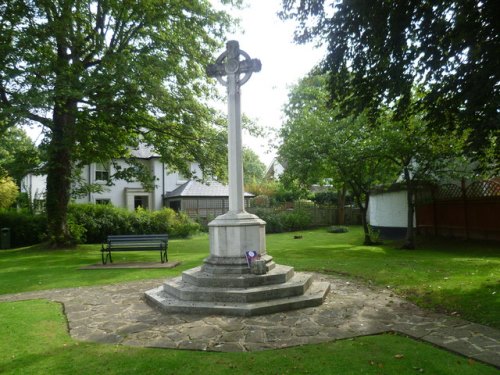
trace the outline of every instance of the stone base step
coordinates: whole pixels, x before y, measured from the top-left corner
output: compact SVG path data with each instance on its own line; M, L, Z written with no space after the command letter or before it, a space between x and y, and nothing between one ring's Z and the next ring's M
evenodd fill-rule
M312 282L311 286L307 289L303 295L257 302L248 303L234 302L216 302L184 301L166 293L163 289L163 286L145 292L146 301L165 312L172 313L207 314L233 315L235 316L250 316L266 314L303 308L321 305L330 289L330 284L327 282Z
M263 275L243 274L238 275L232 274L219 274L215 276L211 273L203 271L202 267L196 267L183 272L182 275L182 280L192 285L201 287L232 288L246 288L283 283L285 283L293 277L294 273L293 267L276 264L275 267Z
M304 294L312 283L312 275L301 273L297 273L285 283L258 286L247 288L213 287L202 287L188 283L181 277L168 280L163 284L164 292L180 300L188 301L209 302L225 302L248 303L298 296Z

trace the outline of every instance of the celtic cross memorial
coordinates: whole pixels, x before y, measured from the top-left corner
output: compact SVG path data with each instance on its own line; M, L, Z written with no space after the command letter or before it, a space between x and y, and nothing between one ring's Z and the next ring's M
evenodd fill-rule
M210 238L210 257L205 260L205 268L215 272L217 268L224 272L246 272L245 252L250 251L256 251L262 256L266 256L265 241L265 222L254 215L245 212L242 155L241 114L240 87L249 80L253 73L261 71L261 62L257 59L251 59L247 53L239 49L239 43L235 41L227 41L226 50L217 58L216 62L207 67L207 74L215 78L227 88L228 114L228 142L229 210L226 214L219 216L209 224Z

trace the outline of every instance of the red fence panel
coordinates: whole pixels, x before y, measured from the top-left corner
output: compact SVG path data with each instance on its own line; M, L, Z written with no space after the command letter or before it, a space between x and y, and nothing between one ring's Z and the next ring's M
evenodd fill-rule
M438 187L424 193L421 200L417 200L416 207L417 229L419 233L467 238L500 240L500 184L492 181L482 181L473 183L466 187L464 183L460 186L456 185L452 186L448 185Z

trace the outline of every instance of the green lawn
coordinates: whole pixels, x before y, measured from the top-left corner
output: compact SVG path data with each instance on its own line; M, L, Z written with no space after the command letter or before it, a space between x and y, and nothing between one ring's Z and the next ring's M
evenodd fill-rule
M78 374L97 373L117 374L138 373L167 373L246 374L250 373L281 374L293 373L386 374L426 373L431 374L481 374L498 373L494 369L452 354L423 343L395 335L382 335L288 349L255 353L209 353L169 350L132 348L76 342L67 335L64 317L58 304L41 301L0 303L0 373L74 373ZM267 249L277 263L292 265L298 270L348 275L378 285L389 288L423 306L458 314L466 319L500 328L500 252L497 245L475 242L444 240L420 241L418 251L398 250L398 244L390 242L380 246L360 246L362 235L360 228L352 228L346 234L331 234L322 229L292 233L267 235ZM56 288L103 284L142 279L175 276L183 270L199 265L209 253L207 235L202 235L186 240L173 240L169 242L169 259L183 264L175 269L140 270L136 269L112 270L78 270L82 266L100 262L100 245L84 245L75 250L50 251L38 246L16 250L0 251L0 294ZM159 254L147 252L135 253L116 253L114 262L135 261L159 261Z
M65 320L60 304L44 301L28 301L24 302L0 303L0 315L2 323L0 329L0 373L11 374L188 374L340 374L454 374L498 374L494 368L438 349L433 346L395 335L381 335L278 350L247 353L212 353L181 350L150 349L77 342L71 339L67 333Z

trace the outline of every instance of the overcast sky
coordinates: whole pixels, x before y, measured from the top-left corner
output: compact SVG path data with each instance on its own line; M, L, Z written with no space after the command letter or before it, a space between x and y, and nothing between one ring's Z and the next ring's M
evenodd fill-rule
M277 13L280 9L281 0L247 0L248 6L240 11L233 14L241 19L241 31L228 36L228 40L239 40L240 48L249 54L251 58L259 58L262 63L262 72L254 73L251 78L242 88L241 104L243 113L256 120L260 125L277 129L282 125L281 110L286 101L290 86L296 83L299 79L307 74L323 57L324 52L315 48L312 44L308 45L298 45L293 42L294 23L289 21L285 22L278 18ZM268 142L277 143L275 139L252 139L245 135L242 143L257 152L263 162L268 166L274 155L268 146Z

